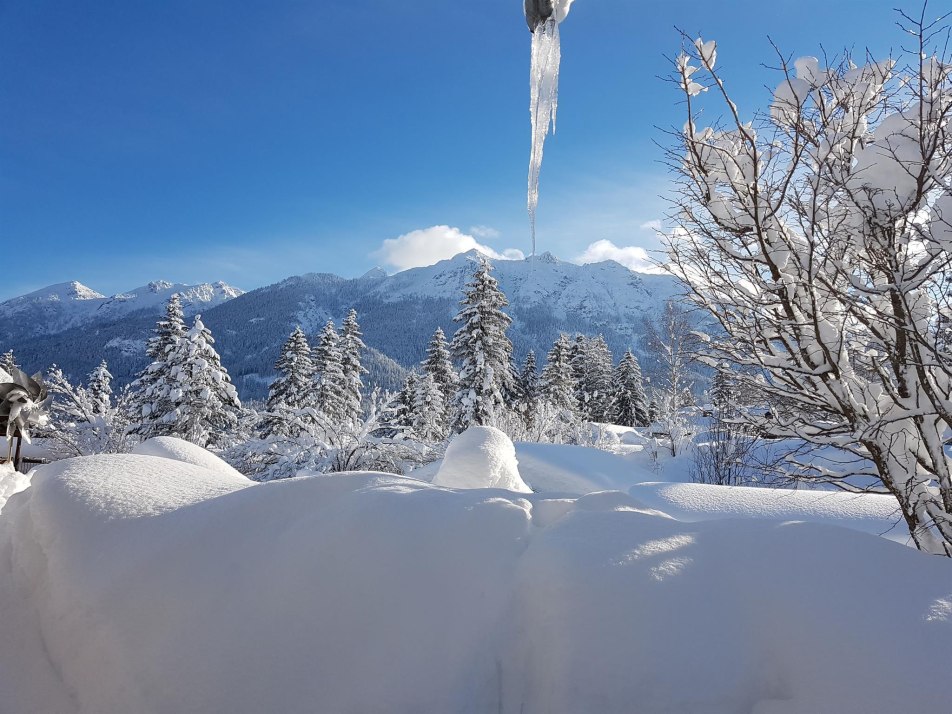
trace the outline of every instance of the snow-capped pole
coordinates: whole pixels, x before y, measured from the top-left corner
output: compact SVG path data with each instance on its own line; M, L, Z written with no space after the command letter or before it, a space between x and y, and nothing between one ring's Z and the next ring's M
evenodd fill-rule
M555 22L562 22L568 13L573 0L524 0L524 11L527 24L530 31L534 33L539 26L544 25L547 20L554 16Z

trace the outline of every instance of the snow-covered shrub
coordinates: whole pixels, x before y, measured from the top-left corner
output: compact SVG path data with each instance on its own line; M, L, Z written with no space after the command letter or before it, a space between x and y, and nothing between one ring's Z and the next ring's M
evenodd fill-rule
M132 397L128 387L114 397L110 386L111 376L104 361L91 373L88 386L73 385L59 367L52 366L47 376L46 383L53 400L49 423L44 433L53 454L59 458L105 453L120 453L129 451L139 439L129 433L131 425L129 418Z

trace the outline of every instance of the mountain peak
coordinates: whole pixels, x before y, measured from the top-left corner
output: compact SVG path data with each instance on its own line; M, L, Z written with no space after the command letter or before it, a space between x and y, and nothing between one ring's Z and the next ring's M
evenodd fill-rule
M388 277L388 275L386 271L380 267L376 266L365 273L359 278L360 280L371 279L380 279Z
M525 260L546 264L556 264L562 262L549 251L544 252L536 255L527 256Z
M69 281L48 286L10 301L76 301L100 299L106 297L78 281Z

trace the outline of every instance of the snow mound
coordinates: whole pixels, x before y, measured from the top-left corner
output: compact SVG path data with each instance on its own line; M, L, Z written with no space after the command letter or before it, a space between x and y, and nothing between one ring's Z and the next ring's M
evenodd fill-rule
M531 493L531 489L520 477L514 444L507 435L495 427L473 426L457 436L448 447L442 463L433 481L434 485L462 489L497 488L522 493Z
M0 711L134 712L138 714L299 712L573 714L579 712L665 714L952 712L952 693L945 686L952 629L952 591L947 562L869 535L819 525L740 520L685 523L638 509L638 499L598 493L579 502L495 491L445 489L387 474L355 473L291 479L242 487L218 472L164 458L138 455L80 458L35 470L32 488L10 500L0 522ZM548 510L545 527L533 521L534 501Z
M0 466L0 513L9 498L29 487L29 477L16 471L11 463L2 463Z
M613 453L592 447L520 442L516 446L520 472L523 477L536 491L555 494L582 495L593 492L609 490L626 490L636 483L647 481L657 481L659 476L643 466L646 460L639 452L624 454Z
M883 536L901 543L909 542L909 535L894 498L886 495L850 493L839 491L801 490L714 485L690 483L654 483L635 484L629 491L630 495L646 505L664 512L683 522L731 518L751 518L786 521L803 521L841 526L864 532Z
M149 439L139 444L131 452L135 454L146 455L166 458L207 468L232 477L245 483L250 480L219 457L201 447L181 439L169 436L161 436Z
M93 520L125 520L158 515L203 502L252 485L252 481L189 463L156 456L133 454L105 454L62 460L34 470L32 489L43 488L43 505L51 510L48 526L68 515L57 511L61 508L86 514Z

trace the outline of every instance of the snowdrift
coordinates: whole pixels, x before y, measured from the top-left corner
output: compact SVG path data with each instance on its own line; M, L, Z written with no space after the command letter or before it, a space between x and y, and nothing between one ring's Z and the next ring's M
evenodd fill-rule
M685 522L731 518L747 518L786 521L803 521L841 526L871 534L883 536L901 543L910 544L909 532L894 497L883 495L807 489L801 490L712 485L691 483L667 483L647 482L633 485L628 491L635 499Z
M0 523L0 712L114 713L245 712L503 712L507 713L654 712L801 714L952 710L946 659L952 643L952 579L947 562L869 535L823 525L734 520L687 523L640 506L639 499L618 492L559 499L488 489L454 490L384 474L353 473L253 484L212 469L160 456L88 456L37 469L29 489L10 498Z
M498 488L521 493L531 493L532 489L521 479L514 445L507 435L497 428L485 426L472 426L455 437L449 445L433 482L437 485L461 489Z
M205 449L179 438L167 436L149 438L133 447L132 453L137 454L163 457L207 468L246 482L247 478L219 457Z

